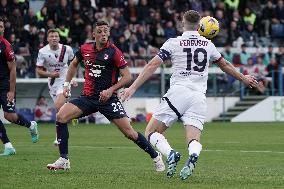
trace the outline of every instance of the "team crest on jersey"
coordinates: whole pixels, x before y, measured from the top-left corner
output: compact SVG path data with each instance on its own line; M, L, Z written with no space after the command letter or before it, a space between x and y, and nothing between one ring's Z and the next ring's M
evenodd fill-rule
M108 54L104 54L104 60L107 60L109 58Z

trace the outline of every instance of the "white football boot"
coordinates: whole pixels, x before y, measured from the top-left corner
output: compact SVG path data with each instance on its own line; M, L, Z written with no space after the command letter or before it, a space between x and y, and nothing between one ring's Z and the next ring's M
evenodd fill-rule
M162 154L160 152L156 152L158 153L158 156L155 158L153 158L155 169L157 172L161 172L165 170L165 165L162 158Z
M63 170L69 170L70 168L70 163L69 159L66 159L61 157L53 163L52 164L48 164L47 167L49 170L53 170L55 171L60 169Z

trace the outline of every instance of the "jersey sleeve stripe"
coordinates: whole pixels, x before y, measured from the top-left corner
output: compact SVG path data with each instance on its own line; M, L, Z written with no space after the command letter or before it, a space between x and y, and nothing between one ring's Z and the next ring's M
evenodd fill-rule
M221 55L221 57L214 61L212 62L215 63L216 63L220 61L223 57Z
M170 58L170 53L167 51L163 49L159 49L161 50L156 54L164 61Z

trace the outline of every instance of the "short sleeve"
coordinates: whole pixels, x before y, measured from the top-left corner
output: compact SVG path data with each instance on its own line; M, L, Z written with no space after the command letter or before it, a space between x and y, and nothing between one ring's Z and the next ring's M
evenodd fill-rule
M68 61L72 61L74 59L74 55L73 50L70 46L67 46L68 60Z
M215 63L219 61L222 57L222 56L213 43L211 43L211 49L212 49L211 53L210 60L214 62L212 63Z
M42 52L40 51L39 51L37 59L36 66L41 67L43 67L44 61L44 57Z
M124 56L121 51L117 48L115 48L114 60L115 66L121 69L127 66L127 62L124 57Z
M7 61L10 62L15 60L15 57L14 52L10 44L10 43L7 42L5 50L5 56Z
M172 45L171 46L171 41L169 38L162 46L159 51L157 55L158 56L164 61L170 58L171 53L171 49Z
M75 55L79 62L80 62L84 59L83 58L81 51L81 48L79 48L77 52L76 51Z

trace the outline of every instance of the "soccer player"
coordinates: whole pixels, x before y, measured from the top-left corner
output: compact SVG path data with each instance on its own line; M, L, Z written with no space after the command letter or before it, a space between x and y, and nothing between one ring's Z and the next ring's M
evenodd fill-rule
M108 23L100 21L95 24L93 35L95 42L83 44L75 56L69 67L65 83L64 84L64 96L67 97L70 91L70 82L75 73L80 62L83 62L85 66L85 81L83 91L83 95L70 101L62 106L57 114L57 123L56 121L57 135L59 144L60 158L54 163L47 165L47 168L51 170L64 169L65 170L70 168L70 162L68 158L68 140L69 136L67 122L73 118L77 118L83 115L88 115L98 111L114 123L123 134L151 156L154 162L157 171L163 171L165 167L161 157L161 154L156 152L151 145L143 135L133 129L126 114L122 105L117 96L117 90L131 81L131 74L128 69L127 64L121 51L113 44L109 42L110 29ZM121 75L121 79L118 81L119 74Z
M258 84L254 77L247 75L245 76L237 71L229 62L225 60L217 50L214 44L209 40L199 35L197 31L199 24L200 16L198 12L191 10L184 13L183 19L184 33L180 36L176 38L171 38L164 43L159 52L144 68L132 85L123 91L122 100L128 100L135 92L155 71L165 60L170 59L173 65L173 72L170 83L170 88L164 96L159 106L158 110L154 113L152 118L146 128L145 135L153 146L155 146L167 159L168 165L167 176L172 177L175 173L177 164L180 159L180 154L170 146L163 134L176 120L181 119L185 127L189 156L184 166L180 172L180 178L183 180L188 178L192 173L196 165L197 160L202 149L200 142L200 138L205 118L206 110L206 97L205 95L207 87L209 60L218 65L222 71L226 72L250 87L254 87Z
M4 117L9 121L16 124L29 128L31 135L33 144L37 142L39 137L38 133L37 124L35 121L29 121L20 114L15 113L15 101L16 79L16 65L14 53L10 44L3 36L4 32L4 20L0 18L0 107L2 106L4 113ZM15 149L9 139L7 135L6 130L1 120L0 122L0 138L4 145L4 153L1 155L12 155L16 153Z
M66 100L63 94L63 86L67 73L68 68L68 64L74 57L73 49L69 46L65 45L59 43L60 40L58 31L54 29L49 29L47 33L47 38L48 44L39 50L37 61L37 66L36 70L39 75L44 77L48 77L48 83L49 91L50 95L53 100L57 113L66 101ZM56 138L53 144L58 145L57 139ZM73 86L77 86L77 83L73 81Z

